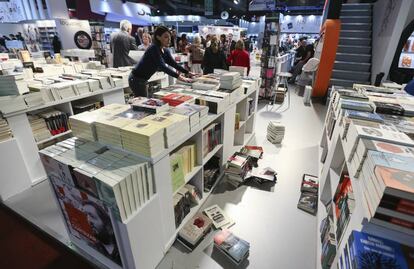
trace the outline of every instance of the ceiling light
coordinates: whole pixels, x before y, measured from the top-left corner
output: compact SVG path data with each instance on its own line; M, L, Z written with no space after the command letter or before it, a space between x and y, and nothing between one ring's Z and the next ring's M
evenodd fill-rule
M235 5L239 4L239 0L234 0L233 2L235 3L233 4L237 4Z
M161 12L159 11L161 10L157 10L157 13Z

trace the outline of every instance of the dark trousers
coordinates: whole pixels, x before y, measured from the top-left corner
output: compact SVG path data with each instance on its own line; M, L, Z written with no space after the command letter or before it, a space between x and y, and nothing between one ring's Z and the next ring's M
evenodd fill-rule
M128 79L129 85L135 96L149 97L148 88L148 81L140 78L135 77L131 72Z

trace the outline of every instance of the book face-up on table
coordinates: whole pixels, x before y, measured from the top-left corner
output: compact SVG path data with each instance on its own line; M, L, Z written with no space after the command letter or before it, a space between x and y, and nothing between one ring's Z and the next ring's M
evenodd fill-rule
M228 217L224 211L217 205L214 205L205 209L204 208L204 213L212 220L213 224L216 229L225 229L230 228L233 224L234 226L234 221Z
M230 259L234 264L239 265L248 257L249 253L250 243L238 237L228 230L225 229L216 233L214 237L214 244L217 248L219 250L225 255L230 258Z
M205 235L209 232L212 226L212 222L207 216L200 212L199 212L186 223L183 228L179 231L177 240L179 241L187 248L191 251L198 246L200 242L204 239Z

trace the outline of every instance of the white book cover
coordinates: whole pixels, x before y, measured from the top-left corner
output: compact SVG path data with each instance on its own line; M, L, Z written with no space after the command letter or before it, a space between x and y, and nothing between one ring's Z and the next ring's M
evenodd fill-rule
M222 209L217 205L214 205L205 209L204 208L204 213L208 216L213 223L213 224L216 229L220 229L221 228L226 229L234 225L234 221L232 221Z

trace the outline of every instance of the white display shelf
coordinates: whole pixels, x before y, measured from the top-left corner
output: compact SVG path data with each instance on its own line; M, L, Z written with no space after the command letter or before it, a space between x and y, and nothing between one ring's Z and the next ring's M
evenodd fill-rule
M203 165L204 165L219 151L223 146L223 144L218 144L220 145L215 146L215 148L208 153L203 159Z
M178 193L178 191L192 179L200 170L202 170L203 165L197 165L199 166L195 166L190 173L186 174L184 178L184 184L179 187L173 194L173 196Z
M123 89L123 87L117 87L113 88L104 90L99 90L82 95L78 95L73 97L51 102L46 103L40 106L31 107L21 111L4 114L3 116L7 118L10 117L24 113L28 113L29 112L38 110L62 104L67 103L85 98L102 94L109 93Z
M236 132L242 129L243 126L245 125L246 121L240 121L239 124L239 128L235 130Z
M38 146L39 145L40 145L48 142L58 138L61 137L65 136L72 133L72 130L68 130L68 131L52 136L46 139L42 140L38 142L36 142Z

